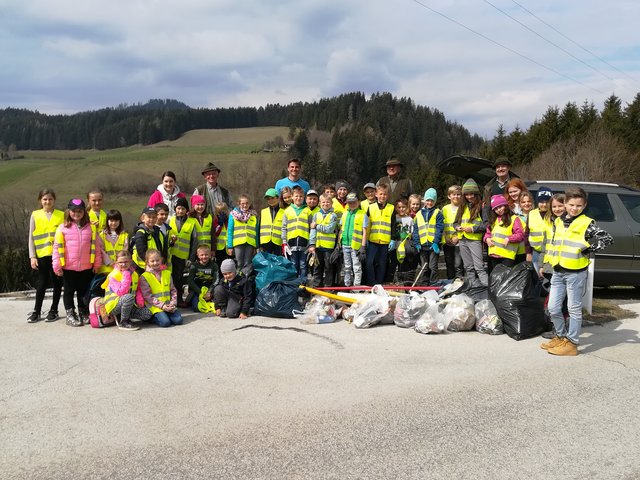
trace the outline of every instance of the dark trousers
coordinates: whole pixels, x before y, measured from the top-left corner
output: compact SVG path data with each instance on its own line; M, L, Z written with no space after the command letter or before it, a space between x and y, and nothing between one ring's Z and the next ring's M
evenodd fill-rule
M183 300L184 274L186 260L174 256L171 261L172 265L172 272L171 274L173 282L177 290L178 299L177 300L180 304Z
M277 245L271 242L265 244L261 244L260 247L265 253L273 254L274 255L283 256L282 247L281 245Z
M424 267L422 278L417 280L421 283L427 285L433 285L438 279L438 263L439 255L430 249L422 249L420 254L422 265L426 265L425 269Z
M369 242L367 249L366 266L367 278L367 282L371 285L384 283L387 263L388 249L388 244L380 244Z
M238 294L231 291L229 288L225 288L221 283L214 288L214 293L213 300L217 309L220 309L226 313L227 317L232 318L238 318L241 312L243 298Z
M335 273L334 266L330 261L330 257L332 253L332 250L316 248L316 253L319 263L315 267L313 273L313 287L334 286L335 280Z
M34 311L41 313L46 290L50 279L52 280L53 288L53 296L51 310L57 311L62 290L63 283L62 278L58 277L53 271L52 264L52 256L37 258L38 265L36 291L36 299Z
M93 273L92 269L89 269L81 271L65 270L63 268L63 301L65 309L67 310L75 308L74 301L74 294L76 294L79 311L88 312L88 306L85 302L85 296L90 286L91 281L93 277Z
M464 278L464 269L459 247L453 245L449 245L445 244L442 249L446 266L447 278L451 280L455 278Z

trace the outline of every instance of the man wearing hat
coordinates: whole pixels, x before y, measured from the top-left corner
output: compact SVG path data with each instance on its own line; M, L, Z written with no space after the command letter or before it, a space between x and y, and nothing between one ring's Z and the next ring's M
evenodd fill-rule
M287 172L288 170L288 176L278 180L275 185L275 188L279 195L282 188L287 186L293 189L294 186L300 186L303 190L305 194L310 188L310 184L305 180L301 178L301 161L297 158L292 158L288 160Z
M225 202L231 210L233 207L233 202L229 193L229 191L218 184L218 178L221 171L214 163L209 162L202 170L202 174L206 181L204 184L197 186L193 194L196 195L202 195L205 199L206 208L205 215L208 214L215 215L215 204Z
M392 156L385 164L387 175L379 179L376 185L379 185L383 183L389 185L389 203L394 204L401 198L408 198L413 192L413 186L410 179L401 176L403 164L396 156Z
M485 185L484 189L483 200L485 205L489 205L493 195L504 195L506 186L509 181L514 178L518 178L520 177L511 171L512 163L506 156L499 156L494 162L493 166L495 170L496 176Z

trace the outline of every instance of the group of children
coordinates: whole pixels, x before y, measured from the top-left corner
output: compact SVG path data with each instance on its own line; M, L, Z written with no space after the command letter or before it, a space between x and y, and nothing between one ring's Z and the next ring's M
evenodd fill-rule
M118 210L102 211L103 196L98 190L87 194L88 209L82 199L72 199L64 212L55 209L55 193L49 189L41 190L38 199L42 208L33 212L30 223L29 248L32 269L39 271L34 311L28 316L28 322L40 321L44 294L50 279L54 280L53 301L45 321L57 320L61 286L68 325L79 326L87 322L90 287L97 279L103 291L106 310L116 315L120 329L133 330L138 327L130 320L152 320L162 328L183 323L178 308L190 307L199 312L201 304L212 301L216 315L245 318L250 314L256 291L250 274L252 259L257 251L286 256L295 266L298 276L305 281L311 272L313 286L379 284L420 268L422 285L438 282L438 260L442 249L448 279L468 277L487 287L490 272L498 263L511 267L523 261L532 261L541 277L551 278L549 309L557 336L542 347L554 354L560 348L574 355L582 317L571 275L585 276L588 254L605 247L613 240L581 212L586 205L586 193L577 187L558 195L543 187L536 193L537 209L524 183L516 177L507 184L504 195L495 195L484 205L477 183L472 178L447 190L448 203L438 209L436 189L428 188L422 197L414 195L389 205L389 185L366 183L363 201L342 182L305 192L300 186L285 187L279 192L270 187L264 194L266 206L257 213L248 195L241 195L231 212L225 203L216 204L214 212L209 212L204 197L177 198L174 215L169 217L169 207L162 203L144 209L131 239L125 230ZM566 333L561 302L567 292L571 322ZM182 298L186 270L189 298Z

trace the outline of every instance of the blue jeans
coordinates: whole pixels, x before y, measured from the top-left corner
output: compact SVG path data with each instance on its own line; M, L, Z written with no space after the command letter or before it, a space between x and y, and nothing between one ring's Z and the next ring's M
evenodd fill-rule
M298 274L298 277L306 281L307 277L307 259L305 250L293 250L289 259L294 265Z
M388 244L380 244L369 242L367 246L366 266L367 280L370 285L383 284L385 276L386 270L388 250Z
M557 336L567 338L574 344L579 344L579 336L581 331L582 319L582 297L585 289L588 272L586 270L582 271L568 273L554 271L551 280L551 284L548 303L548 310L556 332ZM569 326L567 331L562 310L563 301L566 295L567 299L567 304L569 315Z
M353 250L350 246L343 245L342 247L344 267L344 282L345 286L360 286L362 279L362 267L358 256L358 252Z
M153 319L154 323L159 326L164 328L169 327L173 325L182 325L183 321L182 317L179 311L175 311L170 313L162 311L154 314Z

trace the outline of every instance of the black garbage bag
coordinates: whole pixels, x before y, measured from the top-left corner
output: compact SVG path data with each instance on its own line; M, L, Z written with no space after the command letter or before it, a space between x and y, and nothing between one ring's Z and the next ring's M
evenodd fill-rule
M283 281L292 280L297 277L297 272L293 263L285 257L271 254L266 252L259 252L253 258L252 263L255 274L256 289L259 291L271 282L276 281Z
M260 290L256 298L254 309L255 315L280 318L294 318L294 313L302 313L304 307L298 302L298 297L301 293L300 285L302 281L298 279L290 281L273 281Z
M504 330L512 339L519 340L534 337L545 331L545 324L543 301L536 292L537 274L531 262L524 262L510 268L498 264L493 270L490 277L489 297L503 323Z
M488 287L483 285L477 277L473 276L466 276L463 285L454 293L459 294L464 293L476 302L483 300L489 299L489 291Z

